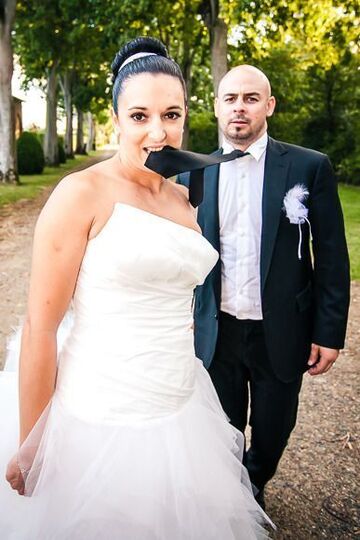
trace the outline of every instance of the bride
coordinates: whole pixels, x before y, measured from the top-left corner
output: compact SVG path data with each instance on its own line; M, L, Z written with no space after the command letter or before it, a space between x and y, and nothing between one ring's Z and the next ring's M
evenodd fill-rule
M160 151L165 145L180 148L186 110L185 84L178 65L170 59L164 46L153 38L138 38L124 45L113 62L113 96L114 124L120 140L118 152L112 158L66 177L56 188L41 213L35 231L28 309L22 336L19 382L20 401L19 424L19 449L7 465L6 478L17 495L4 480L0 486L1 539L80 540L105 539L140 540L218 540L266 538L267 534L261 524L267 519L253 497L247 474L242 464L243 436L227 422L205 368L194 356L191 305L194 286L201 284L217 261L218 254L201 234L186 189L143 166L150 152ZM16 393L6 372L0 379L0 422L4 444L0 457L1 465L5 470L10 451L15 452L16 427L12 413L16 407ZM71 303L73 311L72 327L58 352L57 332Z

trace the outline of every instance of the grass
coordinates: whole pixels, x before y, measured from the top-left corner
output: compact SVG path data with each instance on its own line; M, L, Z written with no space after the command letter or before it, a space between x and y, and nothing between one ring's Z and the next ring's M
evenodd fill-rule
M344 214L346 234L350 256L351 272L351 278L354 280L360 280L360 187L352 186L341 184L339 187L339 193Z
M92 157L96 156L98 152L92 152L86 156L77 155L75 159L67 160L65 164L62 164L57 167L45 167L44 172L40 175L28 175L20 176L20 185L11 185L0 184L0 206L23 199L33 199L46 187L56 183L71 170Z

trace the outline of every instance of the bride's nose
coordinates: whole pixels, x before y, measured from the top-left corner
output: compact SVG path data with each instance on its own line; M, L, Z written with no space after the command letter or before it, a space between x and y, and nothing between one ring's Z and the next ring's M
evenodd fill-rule
M159 121L153 121L150 127L148 135L152 142L163 142L166 138L166 132L162 123L161 120L157 120Z

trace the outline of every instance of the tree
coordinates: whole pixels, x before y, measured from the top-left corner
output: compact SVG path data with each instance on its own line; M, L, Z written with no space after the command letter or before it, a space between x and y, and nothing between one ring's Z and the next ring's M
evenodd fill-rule
M220 4L219 0L205 0L201 5L200 10L205 24L209 32L211 56L211 69L213 81L214 93L216 95L220 81L226 73L228 69L227 50L228 27L224 19L220 17Z
M88 152L93 149L95 134L95 124L94 119L99 118L99 114L109 109L109 103L106 98L109 90L107 82L108 76L108 71L105 66L100 66L96 71L92 73L84 71L78 72L74 80L73 89L73 99L77 115L77 132L76 153L80 153ZM87 129L88 137L85 151L83 128L83 119L84 113L86 113L87 123ZM103 117L100 121L103 122Z
M89 35L87 23L90 0L19 0L16 30L16 47L27 82L37 79L46 93L47 107L44 148L46 163L54 165L58 163L57 120L57 109L59 98L58 88L61 83L67 120L67 127L65 139L65 147L68 157L73 156L72 141L72 89L74 74L77 66L81 65L86 51L86 57L91 59L94 52L87 40ZM96 24L90 30L91 35L96 34ZM99 67L93 63L91 68L95 70Z
M44 151L46 163L52 165L58 164L57 115L58 87L58 70L64 47L62 31L62 16L58 0L19 0L17 10L15 45L25 77L26 84L37 78L46 95L46 124L44 142Z
M100 0L91 0L91 16L103 29L105 47L101 48L111 58L126 41L140 35L149 35L159 38L167 47L171 55L178 63L184 76L188 96L192 97L192 80L195 66L203 64L205 49L202 44L206 42L208 48L208 38L206 29L199 10L202 0L177 0L173 2L165 2L161 0L140 0L135 3L131 0L125 0L120 3L111 2L105 3ZM185 126L184 143L185 148L187 143L187 126Z
M244 63L253 63L265 71L272 83L274 95L278 98L275 116L270 120L270 131L272 135L325 152L329 155L336 169L343 170L342 162L346 160L348 170L350 157L359 153L357 133L359 126L359 87L358 34L359 10L358 3L351 1L323 0L310 4L304 0L255 0L250 3L245 1L239 4L237 13L238 23L232 30L233 46L229 48L233 64Z
M15 12L16 0L4 0L0 5L0 105L0 182L18 182L16 159L15 140L13 110L11 87L11 82L13 71L13 56L11 38L11 33Z
M73 157L73 108L76 107L78 119L78 125L82 126L82 113L88 110L92 98L90 89L94 89L94 85L88 85L88 81L100 80L100 85L103 92L105 91L108 74L102 67L104 63L103 38L103 29L89 9L90 0L60 0L65 45L59 71L59 78L66 117L65 150L67 157ZM78 129L78 147L84 145L81 141L81 130ZM84 100L86 94L87 104Z

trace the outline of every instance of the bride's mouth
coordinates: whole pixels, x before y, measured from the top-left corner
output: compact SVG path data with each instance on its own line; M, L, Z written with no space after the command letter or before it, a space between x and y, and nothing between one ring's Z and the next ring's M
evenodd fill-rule
M164 147L165 146L160 146L156 147L154 146L150 147L150 146L148 147L144 147L145 152L148 154L151 152L156 152L161 151Z

